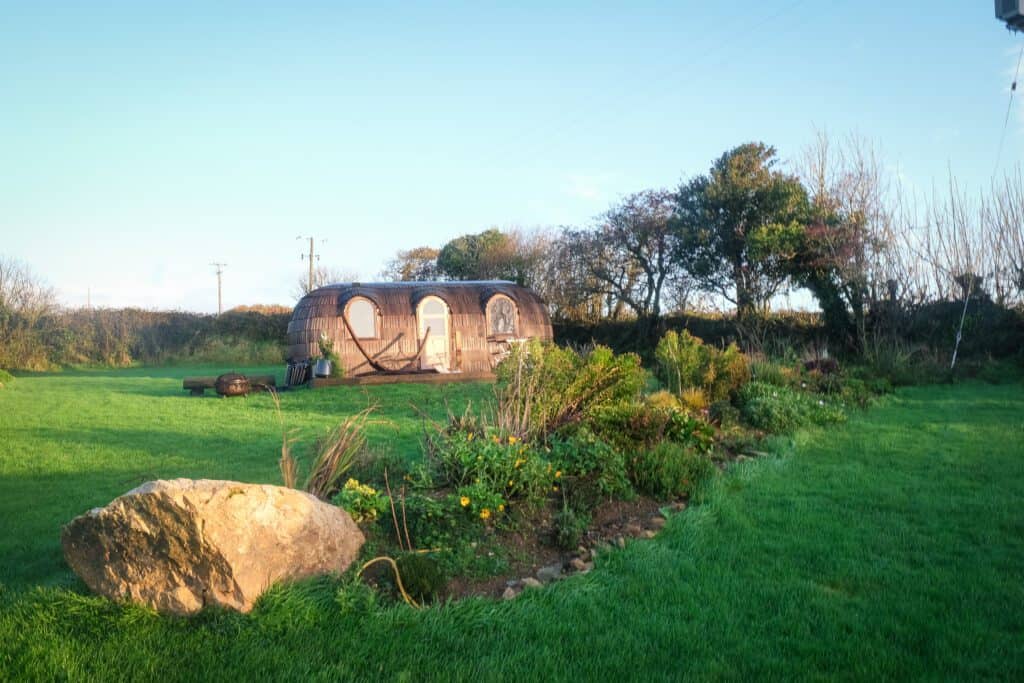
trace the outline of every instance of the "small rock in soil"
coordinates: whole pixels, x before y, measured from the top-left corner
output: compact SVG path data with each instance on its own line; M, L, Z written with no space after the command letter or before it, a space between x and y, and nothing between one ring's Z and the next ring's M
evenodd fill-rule
M620 549L625 548L626 544L625 540L623 536L619 536L615 538L615 543Z
M583 559L578 557L574 558L570 561L570 566L576 571L580 572L585 571L587 564Z
M681 511L686 509L687 505L685 502L677 502L672 504L671 508L675 511Z
M526 588L539 588L543 586L541 582L536 579L532 577L525 577L522 581L522 585Z
M517 597L518 593L515 589L510 586L506 588L502 595L502 599L509 600L513 599Z
M625 529L625 534L631 536L639 536L642 532L642 527L638 524L632 523L627 525Z
M561 577L562 569L562 564L559 563L543 567L537 571L536 577L542 582L546 583L557 580Z
M660 515L656 515L650 519L650 526L655 529L661 529L666 523L666 519Z
M652 530L645 530L643 534L643 537L648 539L652 539L656 537L657 533L656 531Z

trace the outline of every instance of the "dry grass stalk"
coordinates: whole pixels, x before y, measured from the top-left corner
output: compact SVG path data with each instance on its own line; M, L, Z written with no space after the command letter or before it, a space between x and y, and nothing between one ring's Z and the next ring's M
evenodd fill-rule
M283 485L289 488L297 488L298 468L297 462L291 452L291 447L295 443L285 426L278 393L269 385L266 389L270 395L273 402L278 420L281 426L282 436L281 456L279 460L279 468L281 473Z

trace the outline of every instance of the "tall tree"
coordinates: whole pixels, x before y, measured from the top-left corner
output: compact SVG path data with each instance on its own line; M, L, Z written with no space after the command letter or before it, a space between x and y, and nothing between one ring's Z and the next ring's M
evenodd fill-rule
M800 242L808 212L807 196L798 179L777 169L776 149L761 143L747 143L727 152L714 162L708 174L696 177L683 185L676 196L676 226L679 238L676 259L696 281L698 288L721 296L734 304L741 320L752 314L766 312L771 298L784 286L788 277L788 263Z
M392 281L431 281L439 279L440 275L437 267L437 260L440 250L427 246L421 246L406 250L399 250L394 259L388 262L381 274L382 279Z
M526 284L526 265L512 236L495 228L491 228L478 234L466 234L451 240L442 247L437 259L437 267L440 274L454 280L483 280L498 279L511 280L521 284Z
M822 309L825 321L833 337L862 351L867 344L867 322L869 310L876 309L894 286L896 271L893 265L895 259L894 210L888 194L888 183L879 163L873 145L853 135L839 146L833 145L826 134L819 133L814 143L805 151L801 174L810 194L810 224L804 235L802 246L793 262L795 278L812 292Z
M584 267L581 274L590 292L604 295L611 305L610 317L617 317L627 305L642 323L654 323L661 317L663 298L667 289L681 285L681 273L672 259L678 251L677 236L673 222L675 205L673 195L664 190L648 190L628 196L604 214L594 231L571 231L566 234Z

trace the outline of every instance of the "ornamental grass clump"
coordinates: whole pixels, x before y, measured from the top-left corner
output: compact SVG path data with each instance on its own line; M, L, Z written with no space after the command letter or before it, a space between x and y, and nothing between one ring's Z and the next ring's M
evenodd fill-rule
M327 500L340 489L339 482L352 466L365 446L366 440L364 429L370 416L376 409L375 405L347 417L316 442L314 459L304 487L306 491L319 498Z

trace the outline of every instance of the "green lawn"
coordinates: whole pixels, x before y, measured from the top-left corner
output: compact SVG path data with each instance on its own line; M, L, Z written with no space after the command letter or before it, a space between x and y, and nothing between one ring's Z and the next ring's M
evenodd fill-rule
M842 427L772 444L781 455L737 465L707 493L707 501L672 519L658 539L635 543L600 560L596 570L506 603L480 599L418 611L401 605L383 607L357 600L334 579L274 589L249 616L213 612L191 619L166 618L137 607L121 607L87 594L61 560L58 540L61 523L151 477L191 476L275 482L280 430L267 396L235 401L187 398L180 390L180 377L192 370L95 372L24 377L0 392L0 679L322 679L645 680L694 678L999 678L1024 679L1024 387L964 385L907 389ZM489 386L451 385L447 387L400 386L287 393L282 397L288 425L309 436L331 424L338 414L380 400L387 421L373 426L371 446L415 456L421 410L436 415L490 395Z

